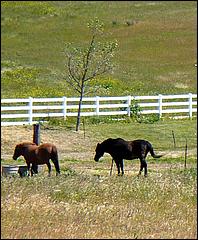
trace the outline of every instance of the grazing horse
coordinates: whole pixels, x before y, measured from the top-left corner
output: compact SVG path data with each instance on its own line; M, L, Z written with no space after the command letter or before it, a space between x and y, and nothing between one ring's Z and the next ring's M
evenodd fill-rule
M115 162L117 167L118 173L119 176L120 174L120 167L123 175L124 173L123 159L129 160L136 159L140 158L140 167L139 176L144 168L144 175L147 176L147 166L146 157L149 151L153 158L159 158L163 155L155 155L152 145L148 141L144 140L125 141L124 139L120 138L115 139L109 138L102 142L103 143L98 143L95 151L95 155L94 160L97 161L103 156L105 152L110 154L112 157L112 165L113 163L113 159Z
M50 143L45 143L38 146L34 143L28 142L23 142L16 145L13 157L14 160L17 160L18 157L22 155L25 158L28 170L29 173L30 169L30 165L32 164L31 171L31 175L33 175L33 172L38 173L38 167L37 165L47 164L48 167L49 177L51 173L51 165L49 160L51 159L54 164L56 171L56 175L60 174L60 169L58 159L58 155L56 146Z

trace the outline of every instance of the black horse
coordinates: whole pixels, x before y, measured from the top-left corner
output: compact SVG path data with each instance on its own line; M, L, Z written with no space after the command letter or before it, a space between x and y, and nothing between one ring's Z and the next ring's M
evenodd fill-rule
M144 140L125 141L124 139L120 138L114 139L110 138L100 143L98 143L96 149L96 153L94 159L95 161L99 161L99 159L103 156L105 152L110 154L112 157L112 164L114 159L115 162L117 167L118 173L119 176L120 174L120 167L123 175L124 173L123 159L129 160L136 159L140 158L140 167L139 176L144 168L144 175L147 176L147 166L146 157L149 152L153 158L159 158L163 155L155 155L152 145L148 141Z

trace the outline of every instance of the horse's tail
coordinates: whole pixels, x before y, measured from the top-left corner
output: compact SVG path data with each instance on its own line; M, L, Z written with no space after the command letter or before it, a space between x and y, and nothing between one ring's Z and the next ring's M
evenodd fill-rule
M150 152L151 156L154 158L159 158L163 156L164 155L156 155L153 148L151 144L149 144Z
M53 162L57 173L60 173L60 168L58 158L58 154L57 149L54 145L52 148L51 157L52 162Z

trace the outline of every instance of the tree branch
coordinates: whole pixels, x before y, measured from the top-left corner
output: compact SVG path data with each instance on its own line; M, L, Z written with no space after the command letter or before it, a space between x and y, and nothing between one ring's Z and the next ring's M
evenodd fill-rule
M78 85L80 88L79 81L79 80L75 75L72 70L71 63L71 55L68 59L68 67L69 73L70 75L73 79Z
M96 67L95 71L88 77L84 80L85 82L91 80L89 79L95 78L95 77L105 73L106 72L107 72L113 67L109 65L109 66L105 64L105 60L103 61L102 61L98 67Z
M91 53L95 38L95 33L92 37L92 39L90 45L90 46L87 53L86 58L84 61L84 73L82 79L83 82L85 80L88 69L89 63L89 58Z
M81 93L81 87L75 85L72 81L72 79L65 79L67 83L71 86L73 86L71 87L79 93ZM79 91L79 89L80 89L80 90Z

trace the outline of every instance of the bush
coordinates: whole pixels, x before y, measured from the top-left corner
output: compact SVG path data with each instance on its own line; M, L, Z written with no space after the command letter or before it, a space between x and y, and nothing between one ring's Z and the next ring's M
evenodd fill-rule
M134 100L131 105L130 107L131 117L134 121L141 123L152 123L156 122L160 120L160 118L159 114L152 114L146 115L146 116L141 113L142 109L141 108L138 104L137 101Z

